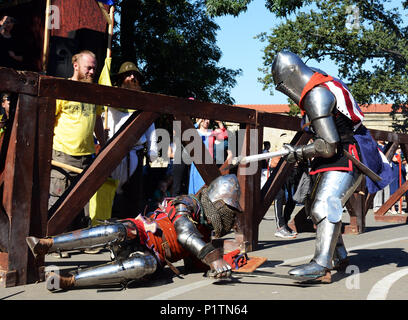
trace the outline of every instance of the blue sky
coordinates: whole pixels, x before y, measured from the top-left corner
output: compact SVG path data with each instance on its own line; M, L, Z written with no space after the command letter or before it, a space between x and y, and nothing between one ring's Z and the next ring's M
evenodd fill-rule
M227 16L216 18L215 21L220 27L217 37L217 44L223 55L218 65L233 69L242 69L242 75L236 78L237 82L236 87L231 90L231 95L235 100L236 104L264 104L287 103L286 97L282 94L278 92L271 96L268 91L261 90L263 86L257 79L263 76L261 72L257 70L263 66L263 47L266 45L253 37L263 32L268 32L273 25L274 16L266 9L264 0L255 0L248 5L248 10L237 17Z
M253 38L259 34L266 31L269 35L271 29L277 21L273 14L265 8L265 0L255 0L250 3L246 12L242 13L237 17L229 16L219 17L214 20L220 27L217 37L217 44L223 54L221 59L218 65L232 69L242 69L242 75L236 78L237 84L231 91L231 95L235 100L235 104L284 104L288 103L287 97L278 91L274 91L274 95L272 95L266 90L262 90L263 86L257 79L264 76L258 69L263 67L263 50L267 43ZM320 68L333 76L337 76L337 69L334 65L329 63L315 64L308 62L309 65Z

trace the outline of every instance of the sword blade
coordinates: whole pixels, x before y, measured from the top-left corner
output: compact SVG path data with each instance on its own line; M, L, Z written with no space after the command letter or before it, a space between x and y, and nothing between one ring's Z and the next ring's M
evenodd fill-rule
M300 280L297 278L295 278L289 275L281 274L277 274L273 272L269 272L265 271L255 270L256 271L248 272L244 272L234 271L233 270L232 275L249 276L255 276L272 277L288 279L293 280Z
M282 149L274 152L263 153L261 154L252 155L241 157L236 157L232 160L232 164L234 165L245 164L252 162L254 162L272 158L280 156L284 156L289 154L289 150L285 148Z

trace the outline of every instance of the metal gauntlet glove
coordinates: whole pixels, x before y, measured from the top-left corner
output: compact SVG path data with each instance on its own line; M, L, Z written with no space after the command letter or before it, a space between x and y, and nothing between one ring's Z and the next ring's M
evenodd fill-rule
M231 276L231 267L223 258L223 249L221 248L217 248L209 253L204 257L203 262L210 266L211 270L207 272L207 276L211 278L227 278Z
M324 140L318 137L313 143L306 145L294 146L287 144L283 145L289 152L286 159L289 163L292 163L300 161L304 161L310 158L317 157L329 158L334 155L337 151L337 143L329 143Z
M302 153L303 146L293 146L288 144L284 144L283 147L287 149L289 152L287 156L286 155L286 160L288 163L292 163L304 160L303 157L303 151Z

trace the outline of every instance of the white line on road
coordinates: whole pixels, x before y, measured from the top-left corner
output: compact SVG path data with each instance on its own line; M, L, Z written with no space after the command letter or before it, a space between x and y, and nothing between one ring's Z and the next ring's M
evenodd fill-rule
M196 282L176 288L152 297L147 298L144 300L166 300L172 297L176 296L181 295L189 291L203 287L213 283L215 281L210 279L200 281Z
M347 247L348 251L352 251L359 250L367 248L379 246L399 241L408 240L408 237L400 237L402 238L398 238L367 244L348 248ZM285 265L294 263L299 262L313 258L313 255L309 255L307 256L300 257L289 259L288 259L277 265Z
M208 279L196 282L176 288L152 297L146 298L146 300L166 300L173 297L184 294L187 292L212 284L214 280ZM408 237L397 238L363 245L348 248L349 251L359 250L362 249L379 246L399 241L408 240ZM278 265L286 265L306 260L311 259L314 255L309 255L307 256L299 257L285 260ZM268 267L263 270L269 269Z
M401 278L407 275L408 275L408 268L407 268L400 270L389 275L385 277L376 283L372 288L370 292L367 297L367 300L386 300L387 295L392 285Z

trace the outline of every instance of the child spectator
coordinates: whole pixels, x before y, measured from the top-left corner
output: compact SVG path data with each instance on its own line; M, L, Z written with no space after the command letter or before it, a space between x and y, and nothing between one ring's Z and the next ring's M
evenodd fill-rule
M169 191L168 190L168 183L164 180L160 180L157 188L154 192L153 195L153 202L158 205L158 204L162 203L164 199L171 196Z

